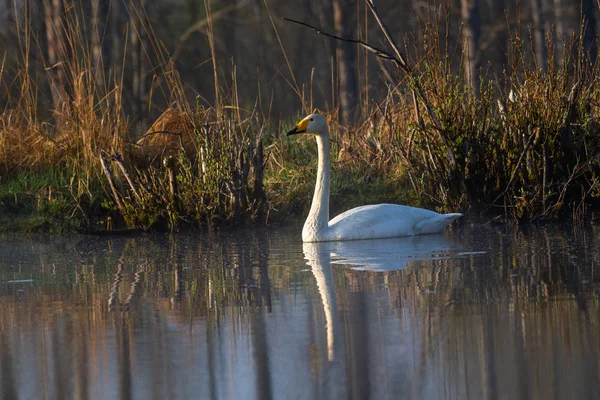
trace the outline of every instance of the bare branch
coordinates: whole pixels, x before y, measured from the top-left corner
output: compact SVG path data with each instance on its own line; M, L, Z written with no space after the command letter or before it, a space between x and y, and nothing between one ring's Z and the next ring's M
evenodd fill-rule
M433 122L446 149L447 154L451 162L453 169L457 168L456 160L453 152L449 145L444 129L431 103L427 98L419 81L412 70L408 65L405 58L395 42L379 14L376 7L374 0L365 0L369 8L376 20L385 36L395 53L397 58L402 65L404 65L403 69L413 80L414 89L413 90L413 95L415 91L425 104L428 113ZM465 185L464 184L461 179L461 186ZM418 120L420 118L417 114Z
M139 143L144 140L147 137L152 136L158 134L172 135L179 136L181 143L181 138L182 134L178 132L166 131L152 131L145 134L141 137L138 139L134 141L129 141L126 143L137 146L142 147L145 145Z
M368 6L378 23L386 38L392 47L392 48L396 54L396 58L400 61L400 63L404 65L404 69L411 75L412 71L409 67L404 56L403 56L384 23L383 22L377 11L377 8L373 0L365 0Z
M114 183L113 175L107 162L105 158L101 155L99 156L102 168L107 178L108 182L113 194L113 196L118 207L122 212L126 209L121 199L121 197Z
M408 72L405 68L405 63L384 50L380 49L365 42L361 40L353 38L346 38L342 37L326 32L321 29L307 23L289 18L283 17L284 20L304 26L309 28L322 35L335 39L342 41L354 43L358 44L378 57L382 58L382 59L395 62L400 68Z
M423 89L413 70L408 64L405 57L399 49L377 11L377 8L373 0L365 0L391 46L394 51L395 55L371 45L361 40L352 38L346 38L328 33L312 25L285 17L283 19L309 28L315 31L319 34L338 40L355 43L360 45L377 56L385 60L393 61L397 66L409 76L413 83L413 97L419 97L425 104L428 113L433 122L438 133L446 149L447 156L450 160L453 169L456 170L457 166L456 160L453 152L449 145L449 143L442 125L431 103L427 98ZM416 108L418 124L422 125L420 116L417 108Z

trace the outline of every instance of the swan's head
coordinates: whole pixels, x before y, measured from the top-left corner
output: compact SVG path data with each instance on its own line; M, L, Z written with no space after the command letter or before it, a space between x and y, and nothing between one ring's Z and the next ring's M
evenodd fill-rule
M309 133L321 135L326 135L328 131L326 122L325 117L317 113L315 113L308 116L303 119L291 130L287 133L287 137L288 136L296 134Z

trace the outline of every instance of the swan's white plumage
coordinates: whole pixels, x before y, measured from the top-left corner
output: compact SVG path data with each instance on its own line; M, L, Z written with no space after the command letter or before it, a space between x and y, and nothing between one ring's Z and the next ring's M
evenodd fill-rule
M367 205L354 208L343 213L329 221L330 167L329 142L329 136L325 118L319 114L311 114L299 122L287 135L309 133L315 134L318 148L318 169L315 190L310 211L303 228L302 235L303 242L333 241L344 240L371 239L409 236L441 232L454 220L463 215L458 213L448 214L440 214L434 211L401 205L389 204Z

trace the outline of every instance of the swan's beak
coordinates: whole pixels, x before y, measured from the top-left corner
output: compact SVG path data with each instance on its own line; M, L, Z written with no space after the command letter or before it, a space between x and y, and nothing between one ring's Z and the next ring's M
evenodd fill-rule
M309 121L308 119L303 119L291 130L287 133L287 136L298 134L305 133L308 125Z

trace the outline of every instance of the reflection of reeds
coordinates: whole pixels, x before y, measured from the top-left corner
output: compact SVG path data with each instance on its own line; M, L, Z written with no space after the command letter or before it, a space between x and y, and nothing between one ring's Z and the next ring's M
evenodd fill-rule
M119 261L118 266L111 288L108 303L109 311L114 311L117 303L119 291L119 286L123 278L123 263Z
M535 392L537 397L572 398L578 390L575 385L565 384L557 388L547 384L548 376L566 373L560 380L567 382L574 380L587 383L597 381L597 375L592 378L579 376L586 369L564 368L564 361L584 359L589 349L597 347L600 339L594 325L586 323L586 318L582 318L580 305L573 301L554 301L544 308L531 303L521 302L513 305L501 304L486 304L473 307L463 313L449 316L435 315L433 323L441 327L443 334L427 334L427 341L438 344L443 340L444 354L428 353L425 358L432 356L436 359L447 384L446 390L459 393L467 386L471 391L470 396L480 398L492 393L514 398L526 393ZM596 314L600 311L596 300L590 311ZM596 363L600 360L596 355Z
M482 234L482 227L462 232L465 243L475 243L489 253L476 257L411 263L406 270L377 273L334 267L331 278L336 303L322 300L322 288L310 273L299 272L307 267L298 247L261 231L244 231L230 234L204 233L202 237L168 236L111 239L105 255L72 270L45 249L37 252L41 263L56 267L22 272L35 281L22 293L1 285L0 346L11 348L13 357L2 359L14 369L21 356L26 356L52 370L57 365L77 365L79 386L92 385L82 375L106 378L104 369L114 358L107 343L107 332L115 332L124 380L128 379L126 369L135 363L136 335L155 334L154 323L162 336L166 325L181 328L203 326L193 336L213 356L208 365L216 371L225 362L221 355L223 343L241 341L259 352L252 360L257 382L270 386L270 352L286 350L270 348L273 327L269 316L312 298L306 315L314 370L329 371L328 352L324 345L330 339L329 324L338 324L339 358L349 363L347 380L359 379L370 361L389 362L388 345L413 346L399 368L386 367L386 383L357 384L353 391L358 395L394 387L399 369L414 378L405 389L419 399L428 381L444 382L446 392L461 398L468 396L461 391L469 384L471 397L482 398L494 387L516 397L527 387L549 396L542 374L563 372L566 360L584 358L582 354L600 346L598 276L592 267L599 262L597 228L576 228L572 233L541 226L533 232L490 230ZM164 336L153 337L150 350L171 358ZM160 310L147 319L148 307L134 307L135 299L142 299ZM596 369L572 365L573 373L598 374ZM338 304L329 317L323 318L324 304ZM130 288L126 299L119 304L119 293L122 287ZM560 397L569 398L571 394L566 386L559 389ZM74 378L58 372L58 377L72 383ZM128 313L114 313L121 305ZM519 367L506 368L502 361ZM0 282L7 280L0 270ZM571 246L575 236L580 244ZM62 390L72 390L69 382Z
M399 271L383 273L359 272L344 268L335 271L334 279L338 294L339 307L347 308L347 292L381 289L387 294L391 307L400 309L408 305L416 309L433 306L447 307L458 312L473 305L506 301L512 304L523 301L545 304L560 299L568 300L582 298L586 302L595 295L599 276L593 266L599 262L597 228L577 228L571 233L542 226L534 232L492 230L482 235L480 231L463 232L465 242L475 242L474 237L482 236L488 239L480 245L488 254L456 259L432 261ZM165 240L174 248L163 255L164 244L149 237L125 238L119 240L126 245L115 246L115 241L111 240L110 262L117 268L111 274L88 261L74 270L74 279L69 284L69 297L81 300L85 297L108 299L107 305L112 311L117 306L121 287L127 280L126 268L131 265L144 265L131 274L132 279L128 282L129 292L123 303L131 302L136 296L147 298L184 298L198 316L207 316L209 304L218 309L234 306L271 308L271 298L288 294L313 282L308 275L298 274L295 268L273 268L269 249L273 239L260 230L235 234L235 239L222 246L218 234L205 233L203 239L186 247L184 253L176 235ZM46 247L38 257L42 265L55 265L54 270L45 269L32 274L16 275L6 279L34 279L30 284L40 292L33 299L43 302L50 288L46 283L65 272L61 261L43 253L51 250ZM303 260L297 259L295 265L302 268ZM575 239L584 244L570 245ZM165 266L174 266L174 270L166 271ZM482 262L490 266L484 269Z
M134 299L141 279L142 271L138 269L135 273L134 275L134 279L130 286L130 289L129 294L127 298L123 304L123 307L124 311L129 311L131 304Z

